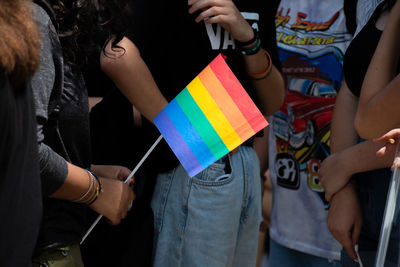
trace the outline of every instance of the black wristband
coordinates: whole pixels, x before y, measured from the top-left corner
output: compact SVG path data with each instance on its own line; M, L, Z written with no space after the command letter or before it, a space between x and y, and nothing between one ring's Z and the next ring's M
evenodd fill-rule
M257 31L253 28L252 28L254 35L252 39L248 41L244 42L237 41L239 45L239 46L244 47L242 46L247 46L253 43L258 39L258 35Z
M259 52L257 51L260 51L261 47L261 42L259 38L257 38L257 40L256 44L249 48L241 48L241 53L244 55L253 55Z

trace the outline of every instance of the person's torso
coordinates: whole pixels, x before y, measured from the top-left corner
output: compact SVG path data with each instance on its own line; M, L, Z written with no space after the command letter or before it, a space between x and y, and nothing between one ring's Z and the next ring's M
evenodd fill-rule
M36 125L34 115L34 109L32 93L25 85L15 89L10 86L8 78L0 69L0 181L0 229L0 258L1 266L30 266L30 260L39 230L42 208L41 187L37 154Z
M54 69L52 72L54 82L49 101L47 110L48 119L43 128L44 139L43 142L67 161L82 168L89 168L91 162L88 100L86 87L81 74L79 71L72 71L71 67L63 57L60 42L53 27L49 22L49 27L52 27L46 34L50 34L51 44L52 44L51 51L46 51L52 54ZM78 243L84 232L86 225L86 221L85 214L87 209L84 205L47 197L43 197L44 204L42 224L37 244L36 253L38 253L45 248ZM51 11L48 6L44 6L48 16Z
M130 37L138 46L142 56L152 73L158 86L169 102L190 83L218 54L222 53L227 57L226 61L233 72L253 99L257 103L251 84L245 72L243 56L240 51L238 45L230 33L219 25L210 25L203 22L196 23L195 20L199 12L190 15L188 11L190 7L186 1L153 1L151 6L146 8L136 3L142 1L132 1L133 17L134 21L133 26L140 28L140 26L147 27L145 32L133 33ZM254 29L258 30L262 40L261 45L270 52L273 60L277 58L274 36L273 13L273 4L252 0L234 1L243 16ZM174 156L167 145L163 142L158 146L163 148L156 152L161 155L157 162L158 166L165 165L164 170L172 169L177 163ZM144 128L154 133L145 143L149 146L156 140L158 133L152 124L144 122ZM135 12L139 6L152 13L152 20L140 14Z
M318 179L318 170L323 160L329 155L330 137L330 123L337 93L341 86L342 80L342 73L343 55L351 39L351 35L347 33L346 20L343 9L343 1L324 1L306 0L298 1L282 0L276 16L277 38L280 59L282 63L282 72L285 78L287 89L284 103L278 112L271 117L269 151L269 159L270 173L274 188L274 203L271 226L271 235L273 239L284 245L306 253L328 258L339 258L340 245L329 232L326 223L326 217L329 204L325 199L324 191Z

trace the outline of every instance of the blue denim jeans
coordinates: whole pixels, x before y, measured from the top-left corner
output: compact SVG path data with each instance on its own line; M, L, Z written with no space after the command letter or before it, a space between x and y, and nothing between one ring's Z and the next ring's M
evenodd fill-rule
M181 165L169 173L161 174L157 177L157 181L152 201L152 206L155 217L155 227L154 266L161 267L184 267L188 266L195 267L255 266L256 262L258 235L261 218L261 188L259 166L259 161L253 148L246 146L241 146L237 152L226 156L193 178L189 177Z
M285 247L270 239L269 264L269 266L274 267L340 267L342 266L339 261L331 260L304 253L302 252Z

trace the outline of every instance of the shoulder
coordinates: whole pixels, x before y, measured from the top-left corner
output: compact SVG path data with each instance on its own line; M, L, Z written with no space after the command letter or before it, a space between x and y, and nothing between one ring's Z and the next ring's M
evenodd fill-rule
M104 49L101 54L100 60L101 68L107 75L112 76L117 73L119 73L127 68L131 67L132 63L140 57L140 53L138 49L134 43L128 38L124 37L117 45L117 47L113 48L111 47L112 39L107 43Z
M44 9L38 5L34 3L31 4L33 17L40 31L41 31L46 28L48 29L49 26L52 25L50 17Z

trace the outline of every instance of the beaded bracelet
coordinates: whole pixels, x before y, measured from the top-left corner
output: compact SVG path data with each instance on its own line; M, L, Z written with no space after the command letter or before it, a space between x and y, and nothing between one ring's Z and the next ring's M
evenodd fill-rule
M272 70L272 62L271 58L269 54L266 50L263 49L263 51L267 58L267 63L268 65L266 69L263 73L258 74L254 74L247 72L247 75L253 80L261 80L266 78L267 77L268 77Z

